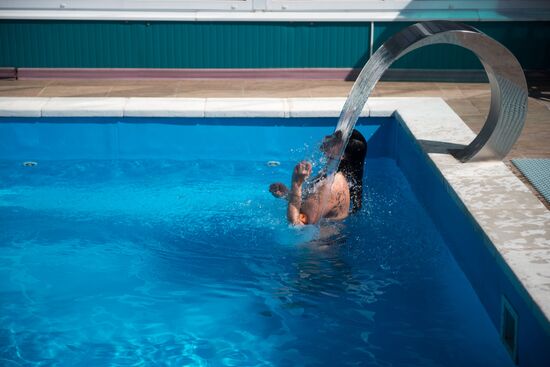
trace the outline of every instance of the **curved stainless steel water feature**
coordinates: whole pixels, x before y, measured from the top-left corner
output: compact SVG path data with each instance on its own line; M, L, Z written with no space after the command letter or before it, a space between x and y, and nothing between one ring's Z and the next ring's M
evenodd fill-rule
M342 154L350 134L363 108L375 85L393 62L410 52L421 47L436 44L451 44L463 47L473 52L482 63L489 79L491 90L490 110L486 122L477 137L463 149L453 152L456 158L464 162L471 159L482 160L502 159L510 150L522 131L527 110L527 87L523 71L519 63L512 53L499 43L471 26L447 21L429 21L412 25L404 29L385 42L372 56L363 68L352 88L340 116L336 130L342 131L345 144L341 148L339 158L327 161L327 175L336 172Z
M344 144L339 148L339 153L328 160L325 169L330 186L336 172L350 135L365 104L376 84L388 68L401 57L414 50L425 46L437 44L450 44L463 47L473 52L481 62L488 76L491 89L491 98L490 109L486 122L477 137L466 147L452 152L455 157L463 162L471 160L499 160L506 156L522 131L527 110L527 86L524 74L520 64L511 52L498 42L470 26L464 24L446 21L428 21L412 25L402 30L384 43L371 57L363 68L354 84L341 113L335 130L342 131Z

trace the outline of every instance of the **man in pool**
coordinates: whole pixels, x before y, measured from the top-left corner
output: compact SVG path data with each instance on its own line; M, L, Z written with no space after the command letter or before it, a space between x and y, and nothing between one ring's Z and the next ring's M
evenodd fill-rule
M367 151L367 141L360 132L354 129L330 188L325 174L321 174L314 179L309 187L303 191L302 187L306 179L310 176L312 169L311 163L306 161L298 162L293 171L290 189L280 182L271 184L269 190L275 197L288 199L287 218L290 223L296 225L315 224L322 218L333 220L344 220L350 212L357 212L362 207L362 181L365 159ZM331 158L335 156L343 143L341 130L336 132L324 138L321 149L327 157Z

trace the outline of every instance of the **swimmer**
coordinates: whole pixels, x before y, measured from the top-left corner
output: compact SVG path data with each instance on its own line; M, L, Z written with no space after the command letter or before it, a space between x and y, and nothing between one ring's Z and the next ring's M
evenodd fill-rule
M364 168L364 162L367 151L367 141L359 131L353 130L331 187L327 185L326 175L321 174L314 179L309 187L303 190L303 184L312 173L312 166L310 162L304 161L298 163L293 170L291 185L290 189L280 182L271 184L269 190L276 198L283 198L288 201L287 218L290 223L296 225L315 224L322 218L333 220L343 220L351 213L358 211L362 205L362 180ZM335 156L343 143L341 130L325 137L320 148L327 157L331 158ZM326 208L322 208L322 203L327 203Z

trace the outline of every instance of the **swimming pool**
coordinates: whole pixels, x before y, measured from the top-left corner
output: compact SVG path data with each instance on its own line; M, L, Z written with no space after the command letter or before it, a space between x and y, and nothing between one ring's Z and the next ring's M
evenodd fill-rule
M216 118L204 119L112 118L13 119L1 122L0 201L0 316L0 357L6 364L115 365L171 364L176 365L341 365L504 366L513 364L500 339L493 315L485 310L494 300L471 286L470 265L456 262L456 241L484 241L451 233L432 212L424 197L441 194L432 187L435 177L401 124L394 118L364 118L359 128L370 141L365 180L365 209L332 230L321 244L303 244L313 233L289 229L284 220L285 204L272 198L266 189L272 181L288 181L293 162L314 154L319 137L332 131L335 118ZM498 277L486 266L485 282ZM451 212L452 198L438 203ZM485 260L476 253L470 261L477 265ZM271 159L282 164L273 168L266 164ZM37 161L37 166L25 167L23 161Z

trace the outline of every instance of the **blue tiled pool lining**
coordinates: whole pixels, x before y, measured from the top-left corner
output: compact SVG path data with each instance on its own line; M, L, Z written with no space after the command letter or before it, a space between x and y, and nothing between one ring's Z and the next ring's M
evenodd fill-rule
M521 365L536 365L550 359L548 348L550 341L550 213L520 180L501 162L480 162L460 163L445 151L449 148L468 143L476 136L441 98L371 98L361 116L378 118L374 128L365 130L367 134L390 134L391 145L369 147L369 154L387 154L393 156L407 177L419 198L444 234L449 234L451 250L476 291L496 327L500 329L503 304L509 303L518 315L518 359ZM70 130L70 117L88 117L77 121L103 121L112 124L99 135L107 144L114 144L125 138L124 149L117 149L122 158L126 154L138 154L142 148L162 156L162 147L132 144L132 124L113 124L119 122L153 123L164 122L163 136L169 136L169 124L187 121L191 135L193 123L217 123L223 130L223 119L255 117L269 124L291 126L307 124L308 118L333 118L338 117L346 98L259 99L103 98L0 98L0 140L7 137L9 122L43 123L65 121L62 128ZM0 154L5 157L15 153L2 144ZM165 144L175 147L185 142L167 140ZM36 126L31 125L17 129L21 135L25 128L33 129L36 137ZM304 144L297 141L287 141L288 146ZM67 144L79 145L86 143L67 140ZM323 123L334 124L336 120L325 119ZM55 147L51 147L50 154L56 154ZM73 127L82 129L82 123Z

